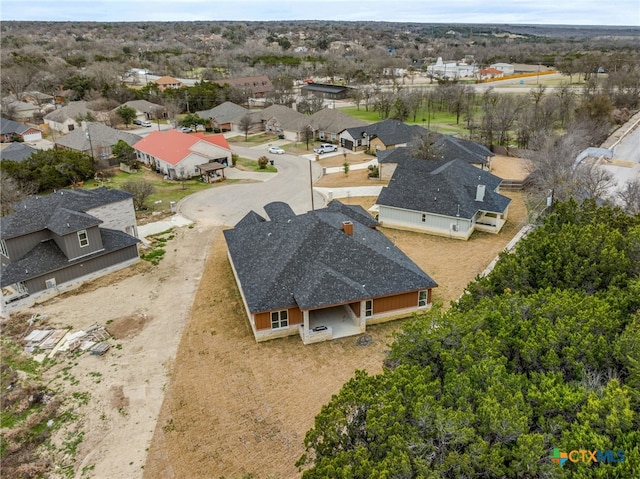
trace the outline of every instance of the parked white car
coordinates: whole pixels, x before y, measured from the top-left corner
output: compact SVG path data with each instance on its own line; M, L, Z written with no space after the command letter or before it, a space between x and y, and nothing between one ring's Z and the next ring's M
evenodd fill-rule
M322 154L337 151L338 147L335 145L331 144L323 143L313 149L314 152L318 154Z
M179 127L178 130L183 133L191 133L195 131L192 128L183 126L181 127Z
M271 146L268 148L268 152L272 154L284 154L285 152L285 150L279 147L275 146Z

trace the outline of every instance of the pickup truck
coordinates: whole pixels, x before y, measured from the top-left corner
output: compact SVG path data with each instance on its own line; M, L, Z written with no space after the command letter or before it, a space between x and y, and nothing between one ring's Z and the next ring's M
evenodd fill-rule
M336 145L323 143L313 149L314 152L318 154L322 154L331 152L335 152L338 149Z

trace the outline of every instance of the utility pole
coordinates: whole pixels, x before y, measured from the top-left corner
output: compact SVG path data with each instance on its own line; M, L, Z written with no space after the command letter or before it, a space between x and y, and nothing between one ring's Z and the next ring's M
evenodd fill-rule
M313 186L312 167L312 160L309 160L309 175L310 183L311 203L311 210L314 211L314 205L313 190Z

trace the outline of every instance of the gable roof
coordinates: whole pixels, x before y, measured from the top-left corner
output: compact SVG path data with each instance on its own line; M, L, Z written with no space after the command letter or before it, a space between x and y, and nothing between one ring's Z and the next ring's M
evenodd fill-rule
M339 110L326 108L311 115L308 121L313 128L318 130L337 133L349 128L362 127L368 125L368 123L362 120L353 117Z
M0 134L5 135L15 134L22 135L30 129L35 130L42 131L34 126L29 126L22 123L18 122L8 119L0 117Z
M61 190L45 196L33 196L15 204L13 213L0 218L0 238L7 239L46 229L50 226L59 230L59 224L67 225L70 212L84 213L96 207L118 202L133 197L130 193L120 190L101 187L96 189L78 190ZM87 220L81 216L75 216L74 225Z
M124 106L128 106L135 109L138 114L143 113L151 113L157 110L165 111L165 107L161 105L150 102L146 100L132 100L134 101L129 101L123 104ZM116 108L111 111L116 111L119 107Z
M142 137L135 134L114 129L100 123L86 122L86 130L81 129L77 129L66 135L56 140L56 144L77 151L88 151L92 148L95 150L101 146L113 147L118 141L122 140L131 146L140 141Z
M227 101L208 110L198 111L195 113L200 117L205 119L212 118L221 123L227 123L240 118L251 111L230 101Z
M23 257L16 262L3 265L0 281L0 286L4 287L42 275L46 273L63 269L78 263L82 263L94 258L137 244L140 240L121 231L104 228L100 228L102 249L92 254L71 260L63 253L54 240L50 239L43 241L37 245Z
M431 135L429 139L432 143L434 159L448 161L460 159L472 164L487 164L487 157L495 156L488 148L474 142L457 138L449 135L423 131L420 136ZM413 155L413 149L419 139L415 138L406 147L380 151L377 153L378 163L398 163L407 159L416 159Z
M308 117L303 114L283 105L273 104L263 110L253 112L249 114L253 122L265 122L275 118L282 127L284 129L290 131L301 131L309 122Z
M20 142L11 143L0 151L0 159L5 160L19 162L29 157L38 150L30 146Z
M255 94L262 94L270 92L274 90L272 83L267 75L261 75L257 76L253 76L229 78L213 81L221 86L228 84L233 87L244 88L250 89Z
M193 133L189 134L183 133L177 130L168 130L164 131L156 131L152 132L135 144L134 148L139 151L146 153L154 157L176 166L181 161L194 152L194 146L198 143L203 141L231 151L230 147L224 135L220 134L206 135L202 133ZM202 152L198 152L201 156L205 156Z
M397 120L387 119L380 122L361 127L347 128L346 131L355 139L367 136L371 139L375 137L379 138L385 145L393 145L407 143L413 140L417 136L424 134L425 129L417 125L408 125Z
M96 112L88 108L88 103L85 101L74 101L61 108L55 110L44 116L44 119L58 123L63 123L70 118L74 120L80 116L84 117L88 114L95 116Z
M377 204L387 206L416 211L470 219L479 211L501 213L505 211L511 200L495 192L502 181L499 177L473 166L461 159L446 161L433 161L418 159L407 159L398 165L388 186L383 188L377 200ZM485 185L485 193L482 201L476 201L477 185Z
M303 311L383 296L436 287L436 283L381 233L360 222L361 212L336 205L296 216L287 204L275 202L265 206L271 220L266 220L253 212L244 217L233 229L224 231L231 259L249 309L253 313L297 306ZM353 236L344 232L341 225L346 221L353 222Z

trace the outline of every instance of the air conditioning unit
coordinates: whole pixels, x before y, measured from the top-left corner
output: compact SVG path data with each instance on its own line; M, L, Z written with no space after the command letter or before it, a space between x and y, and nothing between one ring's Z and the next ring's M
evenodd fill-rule
M55 278L53 278L45 281L45 285L47 289L52 289L56 288L56 282Z

